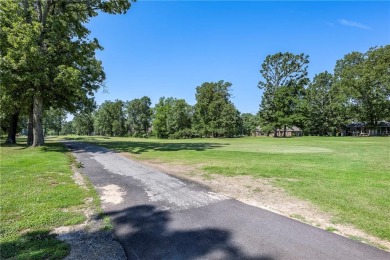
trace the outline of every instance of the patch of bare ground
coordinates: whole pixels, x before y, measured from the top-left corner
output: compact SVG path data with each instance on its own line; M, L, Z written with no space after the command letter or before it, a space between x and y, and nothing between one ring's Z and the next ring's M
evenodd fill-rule
M71 248L71 253L64 259L72 260L85 259L89 260L122 259L126 259L124 251L121 245L117 242L113 233L108 227L107 219L99 217L99 213L93 197L90 197L85 200L85 207L74 209L66 209L74 211L81 212L85 215L86 219L84 223L72 226L64 226L54 229L51 233L58 235L57 238L69 244ZM89 189L85 177L80 173L76 167L72 166L74 182L84 189Z
M274 179L264 178L255 178L251 176L236 176L232 177L216 174L207 174L200 169L202 165L193 166L169 163L165 163L155 160L141 160L140 162L166 173L177 177L187 179L209 187L213 192L217 192L247 204L268 210L287 217L342 235L380 248L389 251L390 247L390 241L383 240L368 234L351 225L340 224L334 223L332 215L319 209L319 208L308 201L297 198L290 195L283 189L272 184ZM120 153L124 156L133 159L138 159L128 153ZM289 181L296 181L292 179Z

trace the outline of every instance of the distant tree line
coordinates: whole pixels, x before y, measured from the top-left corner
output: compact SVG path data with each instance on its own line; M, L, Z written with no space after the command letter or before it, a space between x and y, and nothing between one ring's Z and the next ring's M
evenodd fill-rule
M290 53L279 53L267 56L262 65L261 73L264 80L259 82L258 87L264 91L260 107L259 116L261 129L268 134L276 133L276 129L286 129L287 127L298 126L307 134L314 135L335 135L341 132L345 125L352 122L364 122L368 127L376 128L380 120L390 120L390 45L372 48L365 53L353 52L345 55L343 59L337 60L333 75L326 71L315 75L311 83L308 77L307 69L309 63L308 56L303 54L297 55Z
M228 82L221 81L217 82L206 82L196 88L196 99L197 103L193 106L189 105L184 99L178 99L171 97L161 97L158 103L152 108L150 98L145 96L141 98L128 101L117 100L113 101L106 101L97 107L94 101L84 108L84 110L76 114L71 122L63 122L57 121L58 127L62 126L61 134L96 135L117 136L150 137L175 139L199 137L232 137L245 134L249 135L256 127L258 123L255 115L249 114L240 114L233 104L230 99L230 89L232 84Z
M70 110L62 106L48 106L44 109L42 124L44 134L63 134L150 137L175 139L201 137L233 137L253 134L255 130L267 135L276 135L276 130L286 133L286 129L296 126L302 129L306 135L338 135L346 125L352 122L363 122L369 127L375 128L381 120L390 120L390 45L372 48L365 53L351 52L336 62L333 74L326 71L315 75L311 81L308 77L309 58L306 54L278 53L267 56L262 64L260 72L263 79L257 86L264 91L259 111L256 115L248 113L240 113L231 101L230 91L232 84L224 81L206 82L196 88L196 104L192 106L184 100L171 97L162 97L153 107L150 98L146 96L129 101L118 100L105 102L98 106L92 97L84 98ZM12 129L14 134L22 129L28 129L31 121L28 107L19 107L7 99L11 97L8 92L3 92L0 113L0 121L3 132ZM73 111L74 117L71 122L65 122L66 114ZM13 116L15 111L19 113L15 121ZM25 135L30 132L25 130Z

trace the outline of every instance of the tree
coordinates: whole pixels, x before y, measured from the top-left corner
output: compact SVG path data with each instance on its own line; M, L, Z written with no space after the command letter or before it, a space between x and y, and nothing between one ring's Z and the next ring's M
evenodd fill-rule
M45 129L44 134L47 135L50 131L50 130L54 132L55 134L59 135L63 125L66 121L66 111L62 109L58 109L50 108L50 109L45 111L44 123L43 124Z
M127 116L127 124L128 132L135 136L142 136L147 135L150 126L152 113L152 109L150 108L151 102L150 97L145 96L140 99L135 99L126 103L125 107Z
M116 100L115 102L109 101L104 101L98 109L95 114L95 119L94 126L95 132L101 135L118 136L124 135L125 131L124 103L124 102L120 100Z
M260 71L264 80L259 82L258 87L264 90L259 112L261 125L267 128L273 128L276 135L276 129L284 127L284 137L286 133L286 128L295 125L299 126L303 124L303 106L304 88L310 80L307 77L307 72L308 56L303 54L297 55L287 52L285 53L279 53L272 55L268 55L263 63Z
M75 134L75 131L72 124L73 124L73 121L69 121L64 123L62 128L61 130L61 134L64 135Z
M170 138L176 138L174 139L183 138L190 138L193 134L191 130L192 122L193 111L193 107L188 104L184 99L172 99L171 105L169 106L170 110L167 115L167 128ZM166 102L169 103L171 102Z
M235 107L232 103L228 103L223 106L223 108L219 120L219 126L218 131L217 131L219 136L230 137L228 138L233 137L239 135L242 128L242 123L240 115L240 113Z
M306 97L305 99L306 103L306 107L307 125L306 126L311 134L324 135L332 132L333 122L333 111L332 102L334 102L331 94L331 90L333 85L333 75L326 71L314 76L313 82L309 86L306 91Z
M375 128L380 120L384 119L389 115L390 111L390 44L383 47L372 48L365 53L353 52L345 55L343 59L337 61L335 71L336 84L338 89L345 94L345 97L351 108L352 118L366 123L370 126Z
M196 100L193 126L194 130L202 136L210 137L231 136L232 132L236 132L238 120L237 117L237 111L230 100L230 95L229 91L232 84L228 82L221 81L217 82L206 82L196 88Z
M18 123L20 112L21 112L19 104L16 102L14 102L10 94L6 90L4 86L0 83L0 122L1 130L7 134L7 138L5 143L10 144L16 144L16 136L18 129Z
M95 100L92 98L85 102L84 101L83 107L79 109L79 110L74 116L73 120L72 125L74 132L78 135L92 135L94 131L94 123L95 119L94 117L94 113L97 107Z
M169 98L162 97L159 101L155 106L154 111L154 117L152 122L153 130L154 135L159 138L172 138L176 139L181 138L188 138L192 137L191 124L192 119L193 111L192 107L186 103L185 99L176 99L171 97Z
M89 20L100 12L113 14L126 12L130 6L130 2L122 0L105 0L74 1L60 0L53 1L31 0L7 1L0 5L1 29L1 39L0 48L2 59L0 64L1 84L6 87L8 93L23 93L23 100L26 101L25 106L30 108L33 128L33 146L44 145L42 121L43 110L50 107L66 109L70 111L75 110L78 102L93 94L103 83L105 76L100 62L95 57L95 50L102 49L97 40L89 38L89 30L84 26ZM18 97L12 97L15 101Z
M242 127L242 134L245 135L249 136L253 133L252 132L256 130L256 126L257 128L259 125L257 116L250 113L243 113L242 115L241 113Z

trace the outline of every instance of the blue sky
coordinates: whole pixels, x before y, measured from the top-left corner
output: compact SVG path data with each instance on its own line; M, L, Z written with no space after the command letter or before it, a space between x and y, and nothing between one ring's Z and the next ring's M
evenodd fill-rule
M97 55L103 62L107 78L106 85L109 93L102 93L101 89L95 96L99 105L105 100L130 100L148 95L154 105L161 96L183 98L191 105L195 104L195 88L204 82L223 80L232 82L232 101L241 112L257 113L262 94L256 85L261 80L260 67L266 56L279 52L305 53L310 56L309 73L310 79L316 74L327 70L332 72L336 61L348 53L354 51L366 52L372 46L386 45L390 43L390 2L362 2L342 1L302 2L256 1L139 1L133 4L127 15L112 15L102 14L92 19L88 26L91 31L91 36L97 38L105 49Z

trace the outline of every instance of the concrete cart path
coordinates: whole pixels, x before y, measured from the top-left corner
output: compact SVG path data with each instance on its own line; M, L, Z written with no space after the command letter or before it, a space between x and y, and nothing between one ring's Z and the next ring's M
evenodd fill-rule
M96 188L101 198L104 211L111 217L115 233L125 250L128 259L355 259L390 259L390 253L311 226L268 211L245 204L213 192L197 184L178 179L148 167L107 149L87 144L69 141L65 143L83 165L82 172L88 176Z

